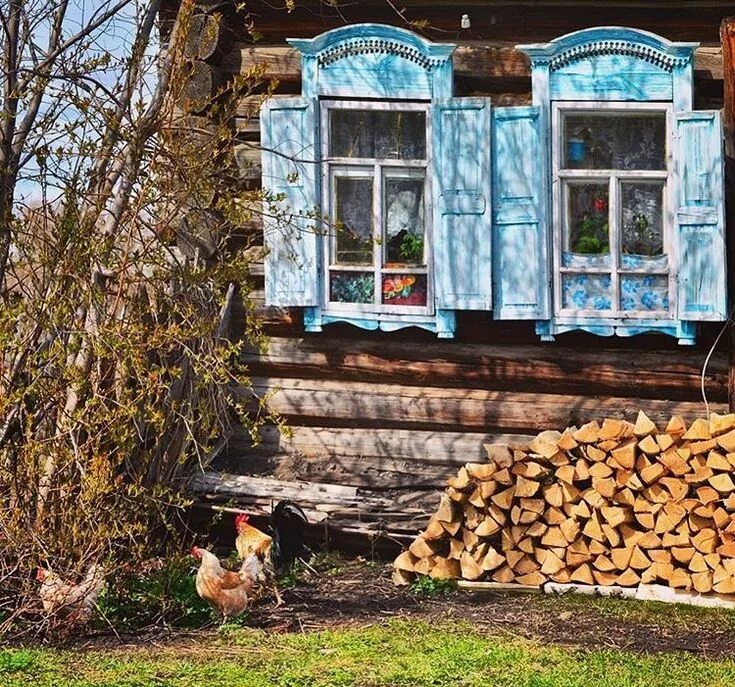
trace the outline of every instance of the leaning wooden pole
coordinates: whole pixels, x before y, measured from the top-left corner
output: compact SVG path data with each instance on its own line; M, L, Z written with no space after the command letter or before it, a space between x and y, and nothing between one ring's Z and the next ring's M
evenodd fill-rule
M735 15L722 20L720 30L723 60L724 97L723 120L725 143L725 191L726 213L726 244L728 252L729 296L730 305L735 304ZM729 332L729 365L728 396L730 411L735 410L735 327L731 326Z

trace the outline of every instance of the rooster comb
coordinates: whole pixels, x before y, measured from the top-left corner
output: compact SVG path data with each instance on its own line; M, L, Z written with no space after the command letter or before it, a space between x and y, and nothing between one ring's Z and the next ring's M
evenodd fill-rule
M238 528L241 524L245 524L248 523L249 519L248 515L244 513L241 513L236 516L235 521L235 527Z

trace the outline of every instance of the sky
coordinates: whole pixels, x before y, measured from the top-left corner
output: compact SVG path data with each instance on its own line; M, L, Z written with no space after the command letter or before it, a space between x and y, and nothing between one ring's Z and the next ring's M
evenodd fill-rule
M112 88L118 80L134 38L137 17L142 11L145 0L131 0L127 6L115 17L96 30L85 54L91 57L107 56L108 65L94 70L94 77L103 87ZM61 96L67 103L53 136L47 139L51 152L48 159L57 159L55 152L60 148L75 150L78 146L72 143L72 136L88 137L96 134L96 130L82 127L83 120L78 109L70 102L68 96ZM120 0L70 0L62 35L67 38L72 36L101 12L117 4ZM17 188L16 199L20 205L25 204L35 205L42 201L43 193L38 181L38 165L34 159L25 168ZM34 31L34 42L44 50L48 44L50 25L50 16L47 10L51 3L47 0L37 0L27 3L29 16L43 16L45 20L38 23ZM72 89L79 94L83 93L81 86L89 83L67 74L68 81L57 81L51 85L49 94L42 108L42 113L49 111L53 99L59 97L59 89ZM57 182L58 177L51 173L47 201L60 193ZM150 74L141 96L144 100L154 78ZM59 67L68 69L68 64L62 61Z

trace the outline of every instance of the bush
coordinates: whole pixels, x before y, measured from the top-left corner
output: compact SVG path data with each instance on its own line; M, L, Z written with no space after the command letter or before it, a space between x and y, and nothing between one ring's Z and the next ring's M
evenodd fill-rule
M193 628L200 627L216 619L216 614L207 603L198 596L195 586L196 567L189 556L177 555L165 560L157 559L150 561L139 571L125 571L116 577L101 594L98 604L101 617L96 622L105 626L112 625L115 629L126 632L153 626L161 626L181 628Z

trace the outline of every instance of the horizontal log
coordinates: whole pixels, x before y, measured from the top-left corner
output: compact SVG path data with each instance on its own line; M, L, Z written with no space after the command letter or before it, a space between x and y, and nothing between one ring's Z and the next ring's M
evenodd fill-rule
M525 54L515 49L513 42L462 42L453 53L454 77L479 79L502 78L530 78L530 62ZM287 46L273 45L252 46L238 43L222 60L222 69L229 73L241 73L254 64L268 63L268 75L282 81L301 82L301 62L299 52ZM721 47L700 47L695 50L695 78L722 80L723 74Z
M455 474L458 467L469 461L481 462L486 459L485 443L508 442L526 443L531 439L529 435L437 432L397 430L311 427L291 427L287 436L272 425L261 429L259 444L253 448L249 435L243 432L230 440L223 462L217 465L230 472L269 473L280 479L300 479L375 489L381 491L400 488L427 489L444 488L447 479Z
M422 470L426 465L449 466L454 470L468 461L478 461L485 458L484 443L527 442L530 436L522 434L490 434L486 433L372 429L294 426L290 428L290 435L285 435L273 426L262 427L259 446L252 448L246 434L236 435L230 445L229 453L251 452L258 455L297 454L307 457L358 458L365 463L379 467L384 459L407 464L405 470L415 474L417 461L422 463Z
M266 353L248 352L243 358L254 375L265 376L311 378L385 382L438 387L454 387L558 393L687 400L699 400L701 368L706 352L678 350L649 352L610 349L593 351L557 346L492 345L433 342L429 345L404 340L338 340L324 336L319 338L271 339ZM709 400L718 402L727 400L727 355L716 353L710 361L705 378L705 387Z
M602 396L596 397L576 395L525 393L471 389L448 389L326 380L273 378L252 378L254 391L261 398L267 398L269 408L293 424L335 425L372 427L425 428L440 427L457 431L530 432L581 424L593 419L601 420L607 417L634 420L639 410L643 410L655 422L663 426L673 414L690 420L702 414L702 403ZM727 403L710 403L710 411L722 413L727 412Z

